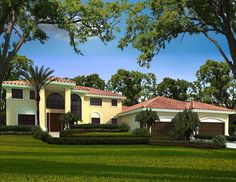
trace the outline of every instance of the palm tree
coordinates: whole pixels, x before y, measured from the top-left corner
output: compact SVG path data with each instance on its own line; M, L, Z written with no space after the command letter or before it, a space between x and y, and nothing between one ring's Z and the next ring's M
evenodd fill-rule
M36 107L36 111L37 125L39 125L39 111L40 93L41 89L48 85L51 81L54 81L51 79L49 79L52 75L54 72L54 70L52 70L49 68L44 68L44 66L43 66L40 68L38 68L38 66L33 67L31 64L26 72L23 72L22 75L35 89L35 95Z

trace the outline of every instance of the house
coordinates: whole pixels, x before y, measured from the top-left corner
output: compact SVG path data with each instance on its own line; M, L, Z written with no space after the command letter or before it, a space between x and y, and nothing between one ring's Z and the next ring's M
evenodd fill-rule
M193 112L197 112L201 123L199 130L199 134L210 135L218 135L220 134L225 135L229 134L228 128L229 124L229 114L236 114L236 111L222 107L212 105L194 101L186 102L158 96L149 100L140 103L133 106L124 108L121 113L118 114L119 122L124 123L130 125L131 130L139 127L139 123L135 121L136 114L147 109L151 109L154 111L156 111L159 117L160 121L156 122L152 128L152 133L159 136L164 138L168 135L171 125L171 121L175 116L179 112L181 112L187 109L191 109Z
M63 127L59 121L58 117L63 113L71 112L78 114L83 121L83 124L91 123L96 124L103 124L108 123L112 124L125 123L129 125L132 130L139 127L139 123L135 121L136 114L148 108L158 113L160 121L156 122L152 128L152 132L162 136L167 135L170 128L172 118L178 113L186 109L190 109L194 112L198 113L201 123L200 129L199 130L200 134L221 134L228 135L229 115L236 113L235 110L225 108L194 101L188 102L180 101L163 97L157 97L140 103L130 107L122 106L122 102L125 98L124 96L111 92L83 86L76 86L75 82L68 79L64 79L54 77L52 82L40 91L40 125L42 129L49 131L59 131ZM3 81L3 88L6 89L6 125L32 125L36 124L36 109L34 88L26 81Z
M40 125L43 130L52 131L59 131L62 127L60 122L58 122L58 117L63 113L71 112L78 114L83 121L83 124L89 123L98 124L110 123L115 124L117 123L117 114L122 111L122 102L125 98L124 96L110 92L88 87L78 86L71 80L59 78L53 78L53 81L43 89L40 91ZM6 125L32 125L36 124L36 113L35 92L33 87L26 81L3 81L3 87L6 91Z

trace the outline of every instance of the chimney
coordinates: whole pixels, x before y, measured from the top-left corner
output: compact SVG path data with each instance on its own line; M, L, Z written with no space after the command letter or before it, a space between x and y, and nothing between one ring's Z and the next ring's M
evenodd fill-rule
M191 100L191 104L190 109L194 109L195 107L194 100Z

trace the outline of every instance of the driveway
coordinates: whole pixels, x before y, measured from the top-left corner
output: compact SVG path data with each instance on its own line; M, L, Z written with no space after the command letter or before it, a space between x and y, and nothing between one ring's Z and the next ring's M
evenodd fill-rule
M50 135L55 138L59 138L59 132L49 132Z
M227 144L226 142L226 147L232 149L236 149L236 142L228 142Z

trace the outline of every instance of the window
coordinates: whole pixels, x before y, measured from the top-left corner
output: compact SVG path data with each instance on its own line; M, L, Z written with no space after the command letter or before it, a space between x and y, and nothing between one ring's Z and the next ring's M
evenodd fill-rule
M21 89L12 89L12 98L23 99L23 90Z
M92 118L92 124L96 125L100 124L100 118Z
M18 125L35 125L35 115L30 115L22 114L18 114Z
M51 93L47 98L47 108L52 109L63 109L65 108L65 104L63 96L59 95L61 94L55 93Z
M102 106L102 99L98 98L90 98L90 105L98 106Z
M111 123L111 124L116 125L117 125L117 118L112 118Z
M112 106L117 106L117 100L116 99L113 99L111 100Z
M35 99L35 91L34 90L30 90L30 99L33 100Z
M81 120L82 117L81 115L82 111L82 107L81 100L80 96L76 94L72 94L71 97L71 113L76 114L78 115Z

